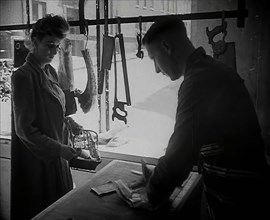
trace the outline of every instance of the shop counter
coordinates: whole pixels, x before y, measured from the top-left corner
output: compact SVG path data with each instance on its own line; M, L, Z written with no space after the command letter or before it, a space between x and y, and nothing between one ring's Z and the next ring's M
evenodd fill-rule
M124 220L159 219L162 217L169 219L179 218L182 213L186 213L183 209L188 209L187 205L192 196L197 189L200 188L201 182L201 176L196 172L191 172L187 180L183 183L181 187L176 188L170 199L171 199L171 206L158 211L152 211L141 209L131 208L125 201L120 198L116 192L112 192L101 196L97 195L91 188L104 184L111 181L113 182L120 179L127 184L138 181L138 179L143 177L140 175L141 169L141 164L137 163L119 160L113 160L100 170L88 181L81 186L74 189L58 200L33 218L31 220Z

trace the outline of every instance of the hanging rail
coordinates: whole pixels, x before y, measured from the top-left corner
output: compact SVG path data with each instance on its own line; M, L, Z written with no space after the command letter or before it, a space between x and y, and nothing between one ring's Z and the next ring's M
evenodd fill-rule
M245 19L248 15L248 10L244 8L245 4L239 4L239 6L241 6L238 10L222 11L209 12L195 13L184 14L170 15L173 16L177 16L183 20L196 20L215 19L219 19L221 18L223 13L225 18L237 18L237 26L240 27L244 27ZM18 30L27 29L27 24L22 24L18 25L8 25L0 26L0 31L13 30ZM160 16L142 16L141 18L141 22L153 22L158 19L165 16L169 16L167 15L162 15ZM138 21L138 16L136 17L121 17L121 24L128 23L137 23ZM86 18L86 21L89 26L94 25L104 25L105 23L105 19L95 20L87 20ZM69 21L70 26L80 26L80 21ZM117 18L111 18L109 19L108 20L108 24L117 24ZM31 29L33 24L30 24Z

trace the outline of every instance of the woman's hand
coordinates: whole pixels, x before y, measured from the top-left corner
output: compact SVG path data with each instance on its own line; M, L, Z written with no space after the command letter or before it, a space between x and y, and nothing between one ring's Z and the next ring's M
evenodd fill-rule
M87 159L91 158L90 151L88 150L83 149L79 148L76 148L77 156L83 158L83 159Z
M64 144L61 148L60 152L60 156L66 160L68 161L72 159L73 158L78 156L77 153L77 151L73 148L69 146L65 145Z
M69 124L71 131L74 135L78 135L82 132L83 128L84 127L80 125L76 122L75 121L74 119L70 117L66 117L66 119Z

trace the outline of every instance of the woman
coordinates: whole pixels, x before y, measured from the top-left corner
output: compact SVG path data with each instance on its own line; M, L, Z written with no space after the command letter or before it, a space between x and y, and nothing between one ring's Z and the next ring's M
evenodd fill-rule
M47 15L43 18L38 20L33 27L30 37L32 47L23 66L22 66L12 74L12 121L11 166L11 219L30 219L69 191L73 188L73 183L68 161L77 156L76 151L71 146L68 135L67 122L65 115L65 97L63 92L59 86L57 74L55 70L50 64L57 53L61 43L69 30L69 26L66 20L60 16L55 15Z

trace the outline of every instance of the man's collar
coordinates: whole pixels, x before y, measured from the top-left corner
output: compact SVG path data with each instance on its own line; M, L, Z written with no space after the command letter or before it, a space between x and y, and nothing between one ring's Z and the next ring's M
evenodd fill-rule
M191 53L191 54L188 58L186 63L186 67L185 71L187 72L188 70L193 64L196 60L203 55L207 54L206 53L203 47L197 47L199 48L195 49L193 53Z

